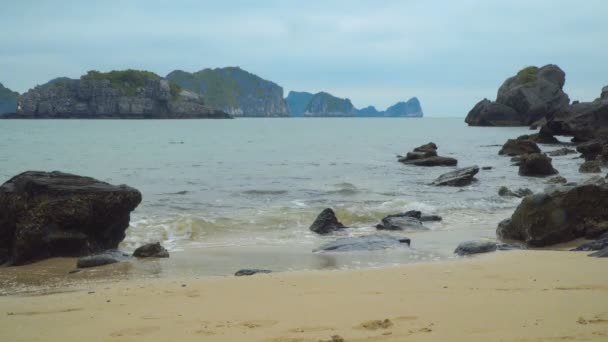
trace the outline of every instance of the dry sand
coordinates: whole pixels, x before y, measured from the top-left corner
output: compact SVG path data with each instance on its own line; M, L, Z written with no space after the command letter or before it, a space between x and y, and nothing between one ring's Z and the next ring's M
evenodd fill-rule
M164 279L131 280L112 284L92 284L88 290L37 296L0 296L0 341L277 341L333 341L372 341L542 341L589 340L608 341L608 260L587 257L585 253L546 251L512 251L455 261L406 265L393 268L357 271L297 272L238 278Z

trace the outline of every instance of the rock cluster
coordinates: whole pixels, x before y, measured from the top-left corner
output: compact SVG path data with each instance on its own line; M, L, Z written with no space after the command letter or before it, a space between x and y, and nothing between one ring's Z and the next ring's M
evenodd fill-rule
M414 149L413 152L408 152L405 157L401 157L397 160L400 162L407 165L424 166L453 166L457 165L457 160L453 158L448 157L444 157L438 156L437 151L438 148L436 144L431 142L424 145L422 145Z

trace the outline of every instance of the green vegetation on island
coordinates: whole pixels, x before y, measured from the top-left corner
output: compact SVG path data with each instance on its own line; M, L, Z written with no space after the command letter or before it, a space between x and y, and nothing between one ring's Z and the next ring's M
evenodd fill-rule
M536 80L539 69L538 67L533 66L529 66L519 71L517 75L518 80L523 84L526 84L532 82Z

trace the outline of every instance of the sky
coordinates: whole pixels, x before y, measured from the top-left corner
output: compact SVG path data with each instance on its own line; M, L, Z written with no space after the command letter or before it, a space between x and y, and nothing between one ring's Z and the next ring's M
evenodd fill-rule
M464 117L476 102L484 98L495 99L497 89L506 78L529 65L558 64L566 73L566 91L572 100L590 101L599 96L602 87L608 85L608 0L538 0L380 1L315 1L210 1L106 0L102 1L58 0L7 0L0 12L0 83L20 93L59 76L76 78L90 70L106 71L131 68L149 70L163 76L176 69L193 72L206 68L237 66L283 86L286 95L291 90L315 92L326 91L340 97L348 97L358 108L373 105L380 109L414 96L419 98L426 116L441 117Z

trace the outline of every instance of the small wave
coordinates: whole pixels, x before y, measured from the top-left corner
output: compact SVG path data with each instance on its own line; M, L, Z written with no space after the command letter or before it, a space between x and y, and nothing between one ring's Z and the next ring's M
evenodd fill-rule
M336 194L348 196L350 195L354 195L360 192L360 191L354 184L346 182L342 182L334 185L335 189L333 190L327 191L328 194Z
M254 190L249 190L243 191L243 194L250 195L281 195L286 194L289 192L286 190L270 190L256 189L252 189Z
M164 193L161 195L185 195L189 193L189 191L183 190L184 191L180 191L171 193Z

